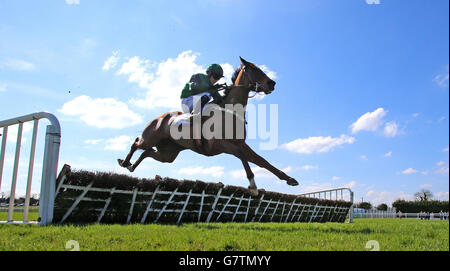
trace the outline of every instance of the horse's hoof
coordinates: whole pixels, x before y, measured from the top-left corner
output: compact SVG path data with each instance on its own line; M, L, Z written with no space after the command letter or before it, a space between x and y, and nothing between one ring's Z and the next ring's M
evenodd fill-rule
M254 188L248 187L249 191L252 196L257 197L259 193L256 187Z
M121 167L127 167L133 165L130 163L125 164L124 162L125 161L121 159L117 159L118 162Z
M134 167L133 169L132 165L125 167L131 172L133 172L134 171Z
M117 159L119 165L123 167L123 165L122 165L124 160L120 159Z
M288 185L293 186L297 186L299 184L294 178L290 178L286 181Z

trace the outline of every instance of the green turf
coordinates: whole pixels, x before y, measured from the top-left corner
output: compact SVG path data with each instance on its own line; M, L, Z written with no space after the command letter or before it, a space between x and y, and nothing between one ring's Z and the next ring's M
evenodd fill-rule
M38 217L38 210L29 210L28 221L36 221ZM13 220L16 221L22 221L23 219L23 212L17 212L17 211L13 213ZM8 217L8 212L0 212L0 221L6 221Z
M163 250L167 251L178 250L278 250L312 251L325 250L336 250L365 251L367 241L374 240L379 243L379 250L449 251L449 221L428 221L412 219L356 219L353 224L341 223L198 223L179 225L102 225L98 224L84 225L53 225L44 227L33 225L0 225L0 250L66 250L66 241L73 240L78 242L81 250Z

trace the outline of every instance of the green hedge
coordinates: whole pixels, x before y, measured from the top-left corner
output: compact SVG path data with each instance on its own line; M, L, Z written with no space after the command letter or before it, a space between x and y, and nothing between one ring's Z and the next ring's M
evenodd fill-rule
M441 211L448 212L449 210L449 201L438 201L434 200L428 201L413 201L397 200L391 205L394 207L399 211L406 213L410 213L429 212L438 213Z

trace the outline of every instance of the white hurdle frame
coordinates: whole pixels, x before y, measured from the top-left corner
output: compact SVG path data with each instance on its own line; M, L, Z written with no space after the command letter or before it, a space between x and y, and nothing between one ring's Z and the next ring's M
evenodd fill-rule
M276 222L300 222L303 213L307 213L311 214L308 220L302 222L311 222L328 209L333 210L333 216L345 214L348 215L349 207L327 206L322 206L318 203L314 204L306 203L302 203L296 200L292 202L277 200L278 201L264 199L264 193L261 199L243 196L237 196L233 193L230 195L222 195L222 188L219 189L217 193L206 193L205 189L200 192L194 193L191 189L187 192L178 191L178 187L174 190L161 190L159 184L154 191L139 191L135 188L131 190L119 190L115 188L103 188L92 186L91 184L87 186L81 185L64 184L64 176L62 176L58 186L57 197L62 190L75 190L80 191L80 195L72 197L73 203L69 210L65 211L65 215L54 223L63 222L77 209L77 205L82 201L93 202L105 202L104 207L90 210L99 213L99 217L95 221L100 222L111 199L111 193L120 194L129 196L129 200L125 203L130 204L127 222L129 224L134 204L146 205L145 212L140 220L141 223L157 223L164 213L180 213L175 224L181 224L183 215L189 213L198 215L198 222L218 222L223 213L231 216L230 222L235 221L237 215L243 216L243 221L247 223L251 210L250 206L252 201L259 201L250 221L261 221L264 216L267 221L274 221L274 217L277 217ZM89 191L108 193L109 196L105 198L94 199L86 196ZM194 205L198 205L198 209L186 208L193 197L200 199L200 202ZM151 212L157 217L151 221L148 221L147 216ZM167 200L156 199L157 195L164 195L169 196ZM152 207L153 203L163 204L157 208ZM182 196L186 198L174 200L175 196ZM137 201L136 196L145 197ZM167 207L172 204L175 206L171 208ZM279 214L276 211L282 208ZM319 222L324 221L322 216ZM204 202L207 197L209 202ZM235 203L231 204L232 199Z
M8 127L14 125L18 124L18 130L12 181L7 221L0 221L0 223L11 223L15 224L28 223L33 223L28 221L29 206L32 180L38 125L38 121L43 118L48 119L51 124L47 126L46 130L44 154L39 205L39 216L38 223L41 225L46 225L51 223L53 218L55 191L55 187L61 139L61 129L59 121L53 114L46 112L39 112L1 121L0 122L0 128L3 128L2 137L2 141L0 153L0 190L1 186L8 131ZM14 204L19 163L23 123L30 121L34 121L33 134L28 171L26 194L23 221L13 221Z
M344 200L344 191L348 191L350 196L350 201L352 204L350 208L349 215L349 219L348 223L353 223L354 215L354 192L349 188L342 187L342 188L331 189L311 192L300 194L300 196L307 197L311 197L321 199L326 199L333 200L333 193L335 196L334 200ZM329 195L328 199L327 197L328 193ZM339 193L340 191L340 197L339 195L338 191ZM320 196L323 195L322 197Z

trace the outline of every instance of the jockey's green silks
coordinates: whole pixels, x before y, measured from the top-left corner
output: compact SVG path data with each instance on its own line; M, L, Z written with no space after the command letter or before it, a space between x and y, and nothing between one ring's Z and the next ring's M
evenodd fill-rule
M197 94L204 92L208 92L212 94L215 92L211 83L208 75L199 73L200 74L195 74L191 77L190 81L186 84L182 91L180 98L184 98Z

